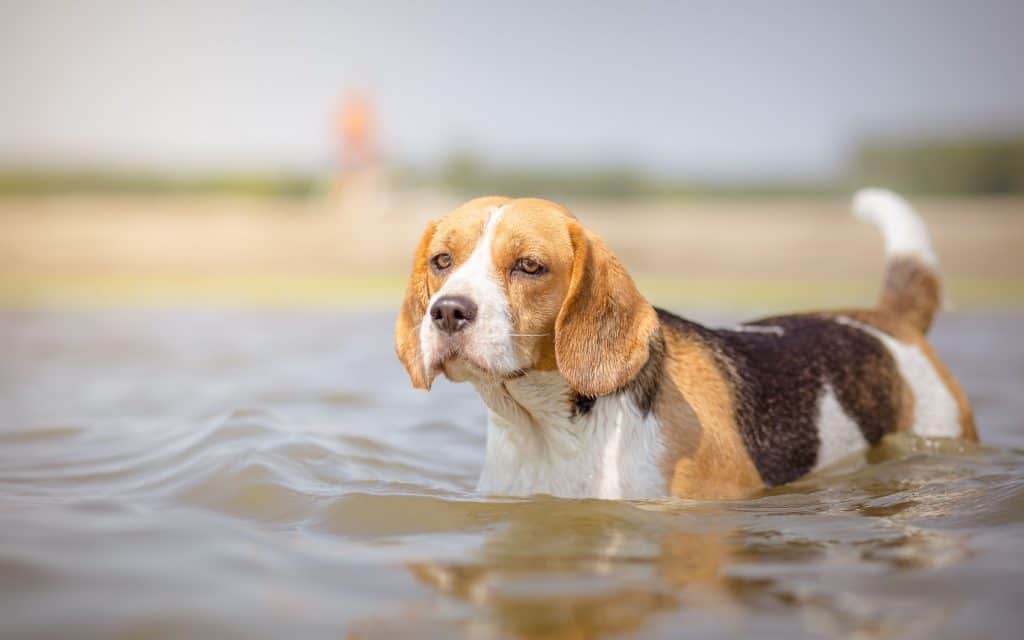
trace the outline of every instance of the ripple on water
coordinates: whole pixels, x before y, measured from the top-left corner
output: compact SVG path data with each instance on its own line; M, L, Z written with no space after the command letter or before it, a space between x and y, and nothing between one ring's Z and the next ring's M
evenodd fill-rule
M473 627L530 636L575 629L589 634L637 629L656 635L673 635L670 620L684 611L696 629L710 634L757 630L778 634L871 632L885 636L941 627L949 620L942 610L961 589L926 588L912 580L916 593L878 595L878 585L904 572L941 571L968 566L979 553L971 532L1019 525L1024 506L1020 455L976 449L961 454L921 454L921 442L890 442L887 458L835 477L808 480L752 499L725 503L568 501L546 498L487 501L463 488L436 489L445 474L430 458L363 435L328 437L322 429L301 430L264 411L240 411L208 420L201 429L161 428L110 438L111 425L51 430L45 438L5 436L8 447L28 447L41 459L63 450L64 464L40 469L23 462L3 467L2 490L30 487L24 496L42 498L12 526L12 501L0 514L7 524L0 580L44 595L64 607L85 582L95 580L122 604L114 608L87 597L84 603L107 616L122 615L126 628L167 629L182 633L239 632L229 613L254 607L294 607L305 630L325 630L315 623L339 616L305 580L327 581L330 592L352 604L350 628L370 636L415 635L432 628L441 636ZM160 574L160 596L196 613L194 624L185 624L150 600L122 598L136 576ZM376 606L357 595L365 571L384 572L401 584L385 588L392 613L375 618ZM198 603L188 594L198 577L233 593L220 608ZM420 605L394 619L395 592L418 602L431 591L452 600L446 607ZM238 592L239 579L276 585L271 592ZM93 629L111 632L85 608L70 618L92 620ZM717 610L741 612L728 626L707 612ZM69 506L54 512L38 506L53 500ZM264 631L281 628L256 615ZM296 577L308 564L316 578ZM1005 540L988 551L1007 553ZM183 559L181 544L196 545ZM75 455L67 455L67 443L76 442ZM29 615L26 629L42 620ZM73 546L75 557L56 547ZM260 630L246 624L241 635Z
M590 637L628 632L647 637L1015 637L1024 623L1024 569L1018 557L1024 534L1024 454L1017 450L895 436L862 460L746 500L728 502L495 499L473 493L483 445L483 411L467 389L439 383L430 396L405 392L404 374L391 358L388 323L377 317L346 319L344 326L361 328L358 349L338 343L338 320L330 316L228 316L187 321L172 312L124 318L91 317L72 335L68 318L17 325L31 344L12 350L20 390L32 390L0 433L0 635L7 637L339 637ZM987 406L1001 410L992 421L1016 424L1017 413L983 402L978 405L984 435ZM134 399L106 414L98 409L108 398ZM101 358L108 345L130 345L118 358ZM979 364L953 362L950 366L992 374Z

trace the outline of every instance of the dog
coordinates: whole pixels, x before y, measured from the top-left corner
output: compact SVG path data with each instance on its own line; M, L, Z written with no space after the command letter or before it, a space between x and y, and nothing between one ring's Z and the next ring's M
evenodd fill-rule
M603 239L584 227L568 209L544 199L477 198L428 226L416 249L411 275L395 327L395 348L415 388L428 389L437 375L472 384L489 410L484 465L477 490L496 495L546 494L571 498L630 499L658 498L737 499L792 481L878 443L887 433L908 432L922 436L978 440L971 407L963 391L925 339L941 300L938 264L925 224L907 202L893 192L868 188L854 195L854 214L882 230L888 267L877 308L805 313L766 318L727 329L709 328L650 305Z

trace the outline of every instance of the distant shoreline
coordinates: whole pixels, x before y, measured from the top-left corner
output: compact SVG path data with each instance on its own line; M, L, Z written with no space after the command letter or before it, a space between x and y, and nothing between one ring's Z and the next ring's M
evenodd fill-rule
M307 310L333 310L348 311L397 309L405 288L405 276L398 274L355 277L303 275L256 275L232 276L183 274L175 275L28 275L0 276L0 310L42 310L191 307L226 309ZM806 280L742 278L673 278L637 274L635 278L643 294L655 304L679 311L690 310L763 314L872 304L880 283L867 280ZM969 279L955 278L947 281L947 294L955 311L1014 312L1024 311L1024 279Z
M192 304L224 306L307 307L381 307L398 303L414 247L428 219L439 217L458 204L458 197L435 191L389 191L367 187L306 200L206 197L173 198L89 196L0 198L0 308ZM694 200L683 202L584 200L566 202L584 223L603 235L654 301L666 304L770 311L871 302L880 284L884 260L880 237L848 215L846 198L791 198L758 200ZM915 198L933 234L952 303L963 309L1019 309L1024 301L1024 198Z

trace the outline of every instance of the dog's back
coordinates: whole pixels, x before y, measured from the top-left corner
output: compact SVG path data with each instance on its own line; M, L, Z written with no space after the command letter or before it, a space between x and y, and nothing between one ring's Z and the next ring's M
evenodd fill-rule
M700 343L714 358L731 387L735 425L762 480L769 485L783 484L877 443L885 434L903 429L924 436L977 438L971 411L965 395L924 338L942 299L936 260L923 222L904 200L885 190L864 190L854 200L855 214L881 228L887 249L887 273L877 309L810 313L766 318L731 329L711 329L659 310L661 325L681 339Z

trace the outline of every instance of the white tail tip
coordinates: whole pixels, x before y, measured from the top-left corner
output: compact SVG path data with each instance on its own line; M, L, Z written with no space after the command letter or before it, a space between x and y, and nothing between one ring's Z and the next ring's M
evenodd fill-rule
M889 190L874 188L866 188L856 192L853 198L852 207L854 214L858 219L872 224L881 230L885 243L887 256L910 256L917 257L925 264L934 268L938 266L937 257L933 250L927 229L923 221L907 201L897 194Z

